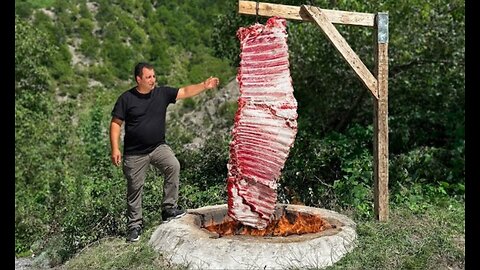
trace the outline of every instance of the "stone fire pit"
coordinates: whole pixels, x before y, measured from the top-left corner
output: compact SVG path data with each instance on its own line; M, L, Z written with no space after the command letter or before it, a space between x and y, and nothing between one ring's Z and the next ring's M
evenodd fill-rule
M285 211L289 213L302 213L319 216L335 227L320 232L300 235L290 235L285 237L277 236L257 236L237 235L221 236L202 227L207 225L218 224L230 219L227 214L227 204L203 207L198 209L189 209L188 214L183 217L161 224L152 235L149 243L156 251L161 252L171 263L186 265L190 269L261 269L322 268L332 265L353 249L356 245L355 241L357 237L355 229L356 225L353 221L345 216L330 210L299 205L277 204L276 216Z

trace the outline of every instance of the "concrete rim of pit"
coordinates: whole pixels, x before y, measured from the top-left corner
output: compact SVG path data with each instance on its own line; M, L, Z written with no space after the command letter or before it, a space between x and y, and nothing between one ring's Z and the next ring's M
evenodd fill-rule
M190 269L280 269L303 268L322 268L332 265L339 260L346 254L355 248L357 239L356 224L346 216L330 210L299 205L285 204L278 204L277 207L284 207L288 211L306 213L319 216L336 225L336 228L313 234L295 235L284 237L225 236L221 237L200 227L201 223L201 216L213 211L227 212L227 205L223 204L193 209L189 209L185 216L159 225L150 238L149 243L157 252L161 252L165 258L172 263L186 266Z

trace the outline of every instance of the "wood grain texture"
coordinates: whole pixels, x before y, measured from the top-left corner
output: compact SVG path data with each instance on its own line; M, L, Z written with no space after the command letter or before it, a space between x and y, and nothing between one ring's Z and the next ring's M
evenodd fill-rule
M292 20L313 21L311 17L297 6L274 4L259 2L258 15L268 17L277 16ZM322 9L328 19L331 23L338 24L355 25L362 26L373 27L374 23L375 14L367 13L351 12L336 10ZM256 7L257 3L256 1L239 1L238 10L240 14L253 15L257 15Z
M388 156L389 154L388 121L388 43L379 43L376 47L376 74L378 81L378 99L374 101L374 142L374 209L375 215L379 221L387 221L389 216L389 211L388 207L389 203L388 195L389 167L388 169L389 160Z

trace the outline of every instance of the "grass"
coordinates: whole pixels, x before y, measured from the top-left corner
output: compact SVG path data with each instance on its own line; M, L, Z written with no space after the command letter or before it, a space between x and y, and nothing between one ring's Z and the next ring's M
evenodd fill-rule
M443 204L431 206L422 213L413 213L407 208L395 208L391 210L389 222L366 221L357 223L358 245L354 251L348 254L332 267L326 268L330 270L337 269L465 269L465 222L464 203L450 202L446 208Z
M388 222L380 222L373 220L357 221L358 245L353 251L347 254L339 261L326 269L330 270L345 269L465 269L465 223L464 202L450 201L430 206L421 212L413 212L406 207L391 207ZM160 254L156 252L148 245L148 241L155 228L146 231L139 242L131 244L126 243L123 237L103 239L85 248L61 268L71 269L187 269L186 265L172 265Z
M156 252L148 245L148 241L154 229L149 231L145 231L139 242L131 243L127 243L124 237L113 237L102 239L88 246L81 251L73 258L61 267L61 269L76 269L80 270L91 269L127 269L131 270L168 269L187 269L183 266L176 266L171 264L160 254Z

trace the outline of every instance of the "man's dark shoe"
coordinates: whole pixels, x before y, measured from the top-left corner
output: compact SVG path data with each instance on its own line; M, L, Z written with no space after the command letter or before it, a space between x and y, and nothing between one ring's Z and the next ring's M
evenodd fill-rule
M135 242L139 240L142 233L142 228L140 227L135 227L131 229L130 229L127 236L126 241L129 242Z
M179 218L185 215L186 213L186 211L178 207L174 208L170 208L164 209L162 211L162 220L165 222L174 219Z

